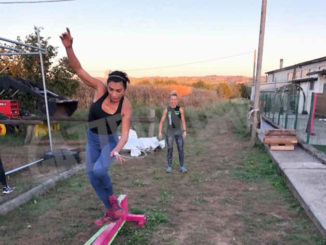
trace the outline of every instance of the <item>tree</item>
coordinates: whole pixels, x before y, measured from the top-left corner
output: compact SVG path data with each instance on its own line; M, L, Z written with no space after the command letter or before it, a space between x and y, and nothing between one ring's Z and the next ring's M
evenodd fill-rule
M220 83L217 88L217 93L220 98L227 98L227 99L231 98L232 94L231 88L230 88L229 84L225 83Z
M62 96L66 96L68 97L76 93L76 91L79 86L79 81L76 77L76 75L69 65L67 56L65 57L60 59L58 65L54 66L51 70L50 88L49 89L58 94Z
M43 64L47 89L48 89L62 96L70 96L75 93L78 86L78 80L70 67L66 58L60 59L57 65L53 66L53 61L57 54L57 48L49 44L50 37L46 38L41 36L40 39L41 47L46 50L46 54L43 54ZM9 75L16 78L22 78L32 82L41 88L43 88L40 59L39 55L21 55L19 56L7 56L1 59L0 60L0 71L4 70L0 75ZM35 113L36 106L35 97L27 94L19 93L15 97L19 102L20 107ZM27 35L24 41L18 36L16 41L35 46L38 46L37 37L38 36L34 33ZM9 46L23 51L24 52L31 52L31 48L15 45L7 45ZM3 93L0 98L10 98L8 93ZM0 50L0 52L4 52L4 50ZM3 68L7 67L7 69Z
M240 84L239 87L240 85L241 97L243 98L250 99L251 91L251 89L248 85L244 84Z
M22 78L33 81L38 85L42 86L42 79L41 70L40 59L38 55L21 55L22 62L24 69L22 76ZM45 38L41 36L40 39L41 47L45 49L47 53L43 57L43 64L45 76L46 81L50 81L50 73L51 75L50 69L53 62L53 58L55 58L57 54L57 48L49 44L48 40L51 38ZM24 43L35 46L38 46L37 35L34 33L27 36ZM25 51L32 51L27 48L24 48Z

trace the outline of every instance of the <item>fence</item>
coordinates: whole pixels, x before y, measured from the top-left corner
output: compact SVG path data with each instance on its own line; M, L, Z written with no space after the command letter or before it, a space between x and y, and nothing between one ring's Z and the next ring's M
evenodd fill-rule
M308 102L300 87L296 85L288 85L272 92L262 91L260 97L260 110L264 119L268 120L282 128L289 129L295 129L300 140L308 144L319 145L326 145L326 118L326 98L326 94L311 93L311 101L309 104ZM307 102L310 106L310 110L307 113L304 109ZM298 107L303 105L303 109ZM299 111L303 111L300 114Z

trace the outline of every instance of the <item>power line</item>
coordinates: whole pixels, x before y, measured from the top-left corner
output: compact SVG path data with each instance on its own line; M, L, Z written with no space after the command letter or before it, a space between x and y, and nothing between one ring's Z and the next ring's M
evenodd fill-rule
M76 1L74 0L41 0L37 1L22 1L8 2L9 1L2 2L1 0L0 4L28 4L43 3L59 2Z
M221 57L209 59L202 60L190 62L178 64L162 66L152 67L142 68L130 69L126 69L126 71L135 71L144 70L161 69L175 67L185 66L188 65L202 63L211 62L213 61L226 59L234 57L246 55L252 53L252 51L248 52L242 53L240 53L233 55Z

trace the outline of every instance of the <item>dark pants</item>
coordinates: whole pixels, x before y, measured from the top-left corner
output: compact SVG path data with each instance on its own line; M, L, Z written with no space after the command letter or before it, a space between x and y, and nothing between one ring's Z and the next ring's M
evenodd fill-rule
M1 159L0 157L0 182L1 182L3 186L7 186L6 178L5 173Z
M179 163L181 167L183 166L184 162L184 152L183 147L184 143L183 138L181 133L168 133L166 138L168 151L167 150L167 154L168 166L170 167L172 166L173 148L173 143L175 138L177 146L179 155Z

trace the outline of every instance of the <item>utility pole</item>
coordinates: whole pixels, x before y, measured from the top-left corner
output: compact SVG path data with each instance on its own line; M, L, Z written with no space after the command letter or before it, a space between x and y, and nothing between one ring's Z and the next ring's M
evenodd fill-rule
M256 76L255 72L256 74L256 48L254 51L254 58L253 71L253 75L252 86L252 90L255 84ZM252 98L251 99L252 101Z
M251 87L250 102L254 101L255 92L254 88L255 90L255 86L256 80L255 81L256 73L256 48L254 51L253 67L253 71L252 80ZM250 105L250 103L249 102L249 107L248 108L251 106L254 106L252 105Z
M248 113L246 126L247 130L249 133L252 128L252 116L251 116L253 108L253 103L255 91L254 90L255 82L256 64L256 50L255 48L254 52L253 73L251 85L251 91L248 106Z
M265 28L266 14L267 0L262 0L261 16L260 25L259 40L258 51L257 68L257 72L255 78L255 89L254 104L253 119L253 123L251 137L251 145L254 146L255 144L256 139L257 127L258 120L257 116L259 109L260 86L261 76L262 61L263 51L264 38Z

